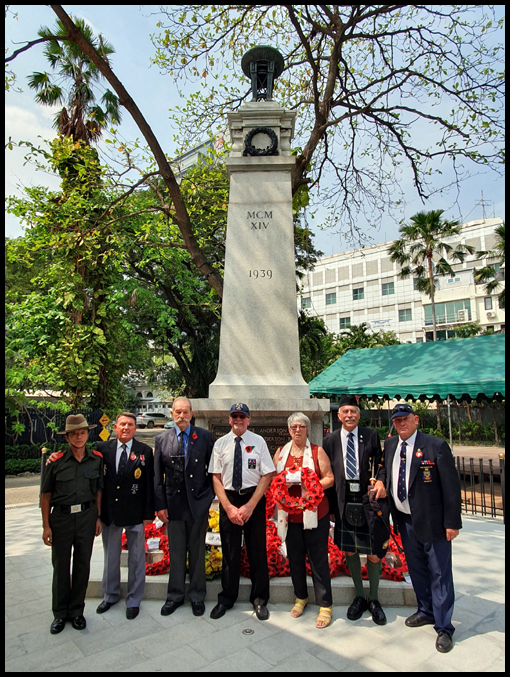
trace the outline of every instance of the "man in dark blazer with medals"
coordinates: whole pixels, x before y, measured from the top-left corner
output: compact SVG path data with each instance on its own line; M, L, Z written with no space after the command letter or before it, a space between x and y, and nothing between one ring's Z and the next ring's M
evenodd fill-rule
M187 398L177 397L172 406L172 416L176 424L174 428L162 433L155 438L155 490L156 508L158 516L167 526L170 565L168 589L166 601L161 610L163 617L171 614L184 603L187 554L189 558L189 575L190 581L188 593L194 616L201 616L205 611L206 580L205 573L205 537L208 525L209 510L214 494L208 468L213 446L212 434L208 431L190 424L193 415L191 402Z
M437 633L436 648L439 652L446 653L452 649L454 628L451 622L454 603L454 592L452 572L452 541L458 534L461 527L461 494L460 483L453 456L449 446L445 441L417 430L419 419L409 404L398 404L393 408L391 420L395 426L398 436L387 439L384 445L384 466L378 476L379 480L384 483L389 497L393 523L400 533L411 579L418 603L418 611L405 620L407 627L418 627L432 623Z
M114 427L117 438L97 444L98 450L103 454L104 466L104 483L101 518L103 523L102 531L104 555L103 590L105 596L96 611L100 614L109 610L120 598L120 584L121 580L120 565L122 542L122 531L126 532L128 551L128 580L126 600L126 617L133 620L138 615L145 584L145 526L153 522L155 516L154 499L154 475L153 452L150 446L140 442L134 438L136 431L136 416L128 411L117 415Z
M376 430L359 426L360 410L356 396L342 395L339 402L338 417L342 424L341 428L327 435L323 441L323 447L330 459L335 481L334 486L328 490L329 505L334 507L335 521L335 544L346 554L346 563L354 583L356 595L347 612L347 618L353 621L359 619L365 610L369 610L375 623L383 626L386 622L386 617L378 599L378 594L381 566L380 558L372 552L371 537L364 513L362 499L369 489L372 475L372 468L378 468L382 460L381 444ZM368 555L367 568L370 587L367 600L364 592L361 571L360 553ZM385 496L383 485L375 497L380 498Z

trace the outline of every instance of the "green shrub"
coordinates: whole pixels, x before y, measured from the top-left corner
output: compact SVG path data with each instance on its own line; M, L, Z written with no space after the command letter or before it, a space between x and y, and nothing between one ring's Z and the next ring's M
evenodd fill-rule
M41 462L40 460L32 459L19 460L13 459L15 460L5 460L5 474L16 475L25 472L33 472L35 473L40 472Z

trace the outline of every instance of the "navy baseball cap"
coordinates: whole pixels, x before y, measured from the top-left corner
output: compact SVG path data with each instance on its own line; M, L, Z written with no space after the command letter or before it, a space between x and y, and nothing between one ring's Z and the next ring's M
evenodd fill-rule
M390 420L393 421L397 417L403 416L407 416L415 413L412 407L408 404L397 404L392 411L392 415Z
M230 415L235 413L242 414L243 414L248 417L251 417L249 409L247 405L242 403L232 404L229 414Z

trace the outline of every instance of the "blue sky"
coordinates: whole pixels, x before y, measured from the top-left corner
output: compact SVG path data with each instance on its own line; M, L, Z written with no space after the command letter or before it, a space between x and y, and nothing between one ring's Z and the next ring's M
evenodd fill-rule
M158 6L120 5L63 5L68 14L86 19L90 23L96 34L100 32L116 48L111 60L115 72L144 114L165 151L171 155L175 155L174 129L169 119L169 108L181 102L176 86L170 77L161 75L157 67L150 64L150 58L155 51L149 35L158 31L156 24L159 18L150 14L158 11ZM35 103L32 92L26 84L26 76L34 71L47 69L43 53L43 46L39 45L17 57L11 66L18 78L16 85L24 92L6 91L6 139L29 140L35 143L56 136L51 126L54 112ZM482 218L481 192L485 203L485 215L505 218L504 181L492 173L477 175L465 182L457 199L459 205L454 205L457 196L453 193L438 197L423 205L412 189L410 177L402 177L408 204L400 216L407 219L418 211L432 209L445 209L447 218L469 221ZM12 11L18 14L17 20L8 15L6 22L6 45L13 50L21 46L12 44L35 39L40 25L53 26L57 17L50 7L42 5L11 6ZM56 188L58 184L57 178L35 171L32 166L24 165L22 149L6 150L6 171L5 188L6 194L19 193L19 185L41 184ZM316 234L315 245L327 255L352 249L353 245L332 230L323 232L316 226L321 220L321 210L315 220L309 222ZM379 230L365 229L371 240L370 244L385 242L398 236L398 226L389 215L385 215ZM142 136L125 110L120 132L124 140L131 141ZM6 235L14 237L22 235L22 228L15 217L6 215ZM445 171L445 184L449 174ZM204 140L197 138L197 144ZM188 85L188 93L193 85Z

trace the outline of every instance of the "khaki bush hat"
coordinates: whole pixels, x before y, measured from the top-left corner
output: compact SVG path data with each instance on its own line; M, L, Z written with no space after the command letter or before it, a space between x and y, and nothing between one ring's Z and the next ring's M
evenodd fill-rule
M76 415L69 415L66 419L65 430L57 432L57 434L65 434L69 432L77 430L86 428L90 430L97 427L97 425L88 425L88 422L82 414Z

